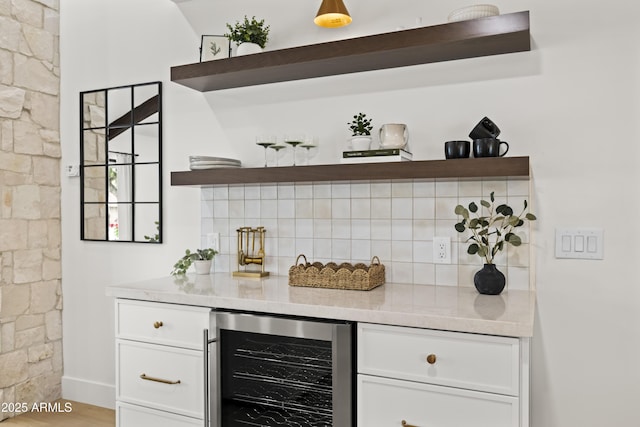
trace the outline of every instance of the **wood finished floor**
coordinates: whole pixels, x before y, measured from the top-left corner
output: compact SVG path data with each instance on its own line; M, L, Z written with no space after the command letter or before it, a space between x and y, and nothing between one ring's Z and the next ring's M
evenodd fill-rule
M61 408L65 408L65 403L70 403L72 409L68 412L29 412L0 422L0 427L106 427L115 427L115 411L109 409L71 401L61 400Z

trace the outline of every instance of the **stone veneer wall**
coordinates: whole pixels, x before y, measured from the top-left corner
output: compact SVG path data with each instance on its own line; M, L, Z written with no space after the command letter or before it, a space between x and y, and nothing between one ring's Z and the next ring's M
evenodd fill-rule
M56 400L61 394L62 359L61 296L60 149L59 130L59 0L0 0L0 403L31 403ZM0 420L17 414L5 411L11 405L5 405L0 413Z

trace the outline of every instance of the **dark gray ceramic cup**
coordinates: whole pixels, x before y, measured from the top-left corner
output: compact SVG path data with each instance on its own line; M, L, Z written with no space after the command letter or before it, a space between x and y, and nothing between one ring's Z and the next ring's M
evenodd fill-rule
M500 130L496 124L490 119L488 117L484 117L472 130L469 135L472 140L476 139L485 138L497 138L500 134Z
M496 138L482 138L480 139L475 139L473 142L473 153L475 158L482 157L502 157L507 153L509 149L509 145L506 141L502 141ZM500 153L501 147L504 144L506 148L504 152Z
M445 158L449 159L468 158L470 154L470 148L471 146L470 141L458 140L460 141L449 141L445 142Z

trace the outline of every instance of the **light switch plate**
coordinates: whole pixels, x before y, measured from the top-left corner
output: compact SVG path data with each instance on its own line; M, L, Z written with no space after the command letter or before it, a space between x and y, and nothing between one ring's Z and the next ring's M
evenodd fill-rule
M207 233L207 247L213 249L218 252L220 251L220 233L218 232Z
M65 169L67 177L76 177L80 176L79 165L75 164L68 164L70 165L66 165Z
M556 231L556 251L555 249L556 258L573 259L590 259L599 260L603 259L603 229L597 228L558 228Z

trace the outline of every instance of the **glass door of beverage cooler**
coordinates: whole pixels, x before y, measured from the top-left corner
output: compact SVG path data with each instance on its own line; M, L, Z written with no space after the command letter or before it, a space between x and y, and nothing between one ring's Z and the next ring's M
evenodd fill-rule
M230 313L224 313L223 320L218 322L219 328L218 344L220 365L219 374L220 411L221 425L226 427L249 426L325 427L347 427L352 425L352 390L351 345L352 325L347 323L330 323Z

